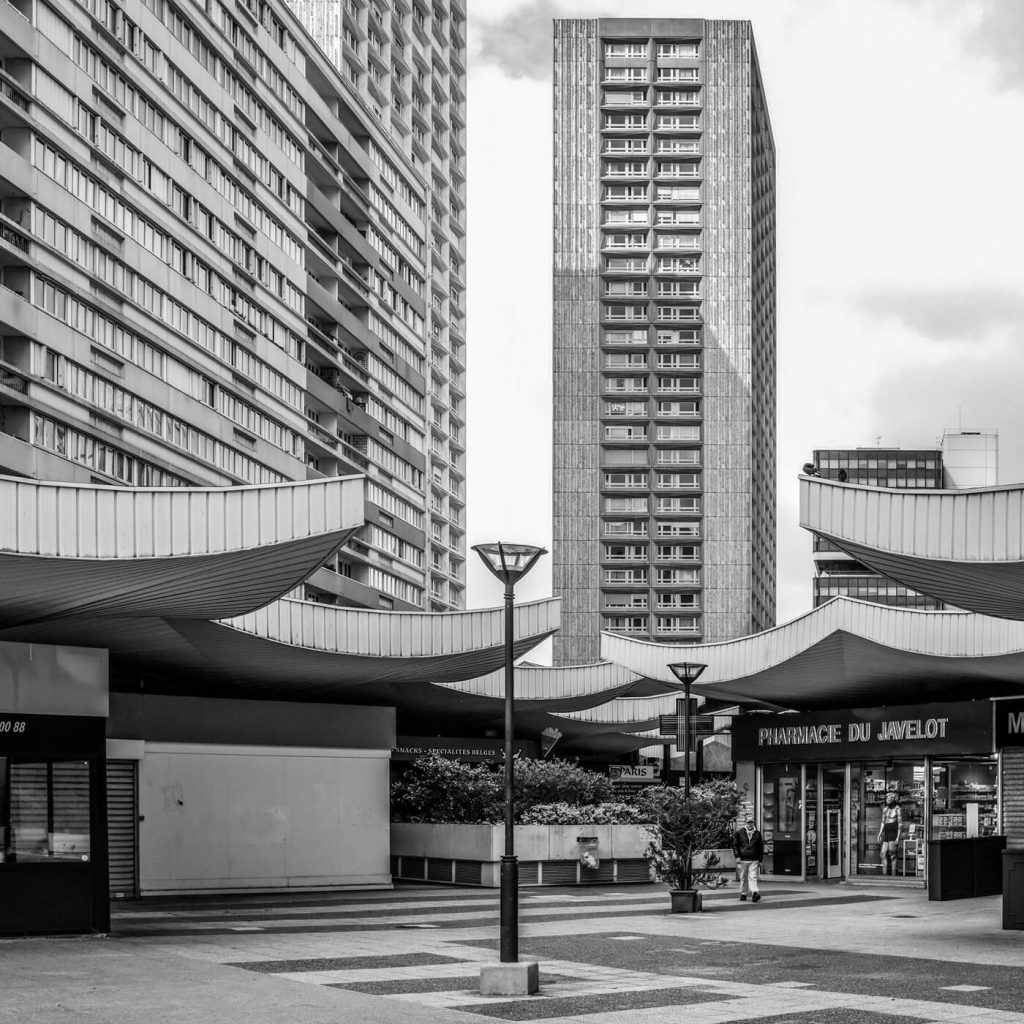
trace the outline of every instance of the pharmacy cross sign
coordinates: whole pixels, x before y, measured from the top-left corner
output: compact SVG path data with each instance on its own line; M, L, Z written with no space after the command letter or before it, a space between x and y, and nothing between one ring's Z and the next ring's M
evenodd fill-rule
M690 698L689 714L687 717L686 700L680 697L676 701L676 713L672 715L659 715L659 730L663 738L675 737L675 747L677 752L685 752L685 742L687 718L689 718L691 744L689 749L693 749L697 738L711 735L714 731L713 716L696 714L697 698Z

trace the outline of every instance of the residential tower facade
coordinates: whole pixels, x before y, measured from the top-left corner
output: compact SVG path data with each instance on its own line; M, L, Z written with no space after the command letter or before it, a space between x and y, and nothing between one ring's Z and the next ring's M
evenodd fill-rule
M464 147L451 108L464 103L463 11L458 1L334 4L353 41L340 68L328 59L284 0L195 3L149 0L126 9L105 0L5 0L0 37L0 472L39 479L147 486L230 485L366 474L368 522L358 537L307 581L300 595L333 604L378 608L442 610L464 606L464 324L462 312ZM445 172L446 191L435 188L439 165ZM377 79L386 63L386 103Z
M670 643L726 640L768 628L775 622L775 348L775 206L774 145L750 24L690 19L569 19L555 21L554 456L554 589L562 599L562 628L554 643L556 664L598 661L602 629Z

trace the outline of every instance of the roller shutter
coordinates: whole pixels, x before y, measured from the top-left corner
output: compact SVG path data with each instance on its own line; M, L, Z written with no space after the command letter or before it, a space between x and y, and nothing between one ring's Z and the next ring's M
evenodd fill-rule
M109 760L107 764L107 808L109 859L109 893L111 899L129 899L138 897L137 864L137 762L133 760Z

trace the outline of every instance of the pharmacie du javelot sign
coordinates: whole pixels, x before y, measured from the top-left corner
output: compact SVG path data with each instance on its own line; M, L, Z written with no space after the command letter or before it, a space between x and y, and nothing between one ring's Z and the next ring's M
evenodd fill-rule
M840 710L808 713L748 714L734 718L732 730L734 760L763 762L785 760L861 760L866 758L915 755L952 755L968 753L990 753L993 749L993 715L991 701L984 700L951 703Z

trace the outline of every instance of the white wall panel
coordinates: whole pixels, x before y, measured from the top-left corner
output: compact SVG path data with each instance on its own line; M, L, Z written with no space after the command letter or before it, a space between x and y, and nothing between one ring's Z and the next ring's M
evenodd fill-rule
M140 770L140 887L143 894L253 888L273 889L312 886L381 885L390 883L388 801L389 751L341 751L147 744Z

